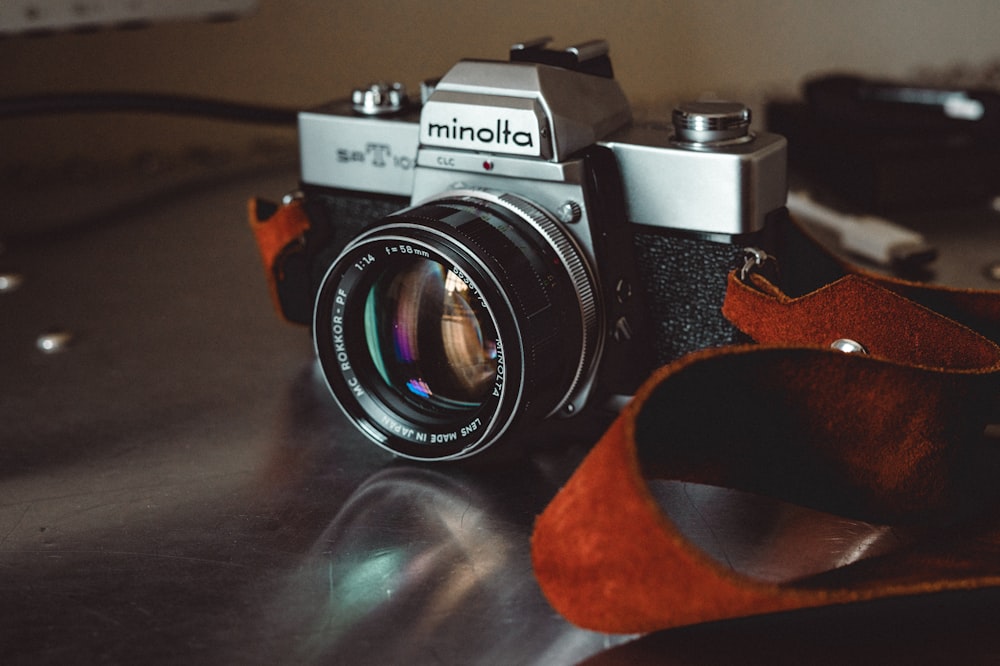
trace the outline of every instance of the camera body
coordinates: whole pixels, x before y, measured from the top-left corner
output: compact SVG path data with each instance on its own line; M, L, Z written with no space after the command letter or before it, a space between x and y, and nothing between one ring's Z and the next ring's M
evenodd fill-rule
M699 102L677 107L671 123L633 123L631 108L612 74L607 45L601 40L553 51L544 39L512 46L510 62L461 60L439 81L424 84L421 103L411 102L400 85L379 84L299 115L302 203L312 224L300 243L298 269L284 271L277 290L287 318L312 322L319 362L336 401L370 439L400 455L425 461L463 458L483 450L509 432L550 417L570 416L593 404L610 405L631 393L653 368L692 350L736 342L742 337L720 314L727 272L742 263L743 248L765 234L773 217L786 215L786 141L778 135L750 132L748 108L731 102Z

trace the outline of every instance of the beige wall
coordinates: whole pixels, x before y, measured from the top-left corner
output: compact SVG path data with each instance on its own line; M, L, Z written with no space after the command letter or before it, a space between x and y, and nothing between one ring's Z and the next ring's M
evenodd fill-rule
M354 84L390 77L414 86L424 77L440 74L459 57L503 58L511 41L552 33L561 44L596 37L609 39L617 75L631 99L641 107L665 111L670 101L710 91L759 104L765 95L793 92L804 76L830 69L860 70L881 75L909 75L924 67L942 69L960 64L979 66L1000 56L1000 3L995 0L765 0L761 1L713 0L576 0L488 2L344 0L262 0L259 14L236 23L162 25L140 30L0 40L0 94L93 89L124 89L194 93L250 101L308 105L343 94ZM190 145L245 142L265 132L183 119L157 123L133 117L108 119L63 117L29 122L0 121L0 165L64 159L67 155L116 156L148 147L174 149Z

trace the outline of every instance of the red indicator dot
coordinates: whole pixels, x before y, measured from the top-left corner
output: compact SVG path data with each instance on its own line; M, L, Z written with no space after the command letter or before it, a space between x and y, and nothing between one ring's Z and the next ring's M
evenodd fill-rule
M494 166L493 162L488 160L483 162L483 166L484 170L489 171L493 170Z

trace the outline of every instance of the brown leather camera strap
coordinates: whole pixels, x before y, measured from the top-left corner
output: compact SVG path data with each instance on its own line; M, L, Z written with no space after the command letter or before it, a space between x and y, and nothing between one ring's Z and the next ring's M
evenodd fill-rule
M758 273L730 275L723 313L759 344L702 350L660 369L645 384L538 519L532 541L533 565L543 592L557 610L577 625L606 632L635 633L738 616L903 595L1000 585L1000 452L983 431L996 415L1000 373L1000 292L946 289L845 269L791 224L779 231L783 284L794 285L794 298ZM656 502L649 484L658 479L676 479L747 491L858 520L917 528L924 537L894 552L786 583L763 582L723 566L687 539ZM277 208L255 200L250 206L250 219L277 307L281 311L275 285L287 263L296 261L310 222L298 201ZM867 354L837 352L830 344L847 339L846 348L863 348Z
M868 276L849 275L795 299L756 274L743 278L730 274L724 314L761 344L699 351L661 369L647 381L537 521L532 541L533 564L541 589L554 607L576 625L605 632L634 633L760 613L954 589L1000 585L1000 452L984 433L1000 389L1000 347L990 339L899 294L934 300L967 319L1000 324L1000 293L939 289L887 279L878 284ZM738 489L869 522L916 526L925 537L898 551L785 583L766 582L743 575L717 562L690 542L657 504L649 484L656 479L676 479ZM844 337L860 344L868 354L844 353L829 346Z
M292 201L279 207L259 199L253 199L248 202L248 219L260 254L273 304L277 312L284 315L282 304L278 294L278 290L286 262L297 252L303 252L302 244L295 241L302 238L311 225L300 201ZM295 285L305 290L305 285Z

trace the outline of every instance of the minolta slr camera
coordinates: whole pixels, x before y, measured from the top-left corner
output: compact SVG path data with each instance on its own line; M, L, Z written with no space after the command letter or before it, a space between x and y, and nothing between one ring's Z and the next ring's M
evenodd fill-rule
M379 84L355 91L353 96L300 114L301 198L311 226L299 242L298 274L289 262L279 277L278 291L286 317L312 323L319 362L333 396L361 431L376 443L406 458L445 460L467 457L544 419L577 415L585 406L618 404L657 366L698 348L733 343L740 335L720 314L728 270L743 262L743 247L765 232L771 218L786 214L786 141L780 136L750 131L749 109L735 102L698 102L678 106L671 122L635 123L626 97L613 77L606 42L594 41L555 51L545 39L512 46L509 62L462 60L440 79L423 85L420 100L410 99L400 84Z

